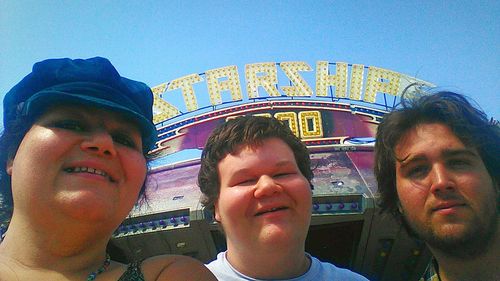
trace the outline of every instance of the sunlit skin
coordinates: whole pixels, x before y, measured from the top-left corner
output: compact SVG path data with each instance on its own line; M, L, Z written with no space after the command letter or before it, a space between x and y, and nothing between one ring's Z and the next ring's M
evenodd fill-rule
M68 105L53 107L39 118L25 135L15 156L7 165L6 170L12 178L12 188L14 203L14 213L5 239L0 245L0 280L85 280L89 274L102 266L105 256L105 250L112 233L127 215L136 202L146 176L146 160L143 154L141 133L134 123L120 114L93 107ZM206 267L193 259L181 256L158 256L144 261L141 266L146 281L153 280L216 280ZM108 269L95 280L117 280L125 271L126 265L112 261Z
M91 108L61 106L52 109L38 119L25 136L15 157L10 163L7 170L12 176L12 186L15 212L27 212L31 218L46 221L50 218L56 220L66 216L81 222L106 223L112 227L120 223L135 203L146 174L146 162L142 152L141 134L135 126L117 114ZM72 171L75 167L97 169L98 172Z
M464 145L448 127L438 122L428 124L421 124L406 133L396 147L396 180L398 196L400 200L400 207L406 220L410 226L429 246L443 269L443 275L453 266L464 269L462 262L468 262L473 261L475 257L482 256L486 257L498 248L498 238L499 234L497 208L497 189L482 160L476 149ZM446 262L451 258L459 262Z
M278 138L271 138L263 141L262 145L254 147L244 146L240 147L233 153L228 155L219 162L218 167L220 182L220 194L215 206L215 217L222 225L226 234L228 248L227 257L233 266L241 272L260 278L275 278L283 274L300 275L307 270L309 262L304 253L304 245L310 221L312 202L310 185L299 169L292 152L288 145ZM281 267L274 265L271 260L283 263ZM269 271L265 264L259 267L258 263L266 263L272 267Z

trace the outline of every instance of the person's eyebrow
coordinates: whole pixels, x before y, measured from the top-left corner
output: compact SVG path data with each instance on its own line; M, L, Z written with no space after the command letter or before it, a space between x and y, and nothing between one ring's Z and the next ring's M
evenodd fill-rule
M479 157L479 156L474 150L468 149L464 148L466 149L448 149L444 150L441 154L444 158L450 158L460 156L475 157ZM427 159L428 158L421 154L414 155L408 154L407 156L401 159L396 157L396 161L400 163L400 167L403 168L409 165L409 164Z
M401 159L396 157L397 162L401 163L400 164L400 167L403 168L407 166L412 163L426 160L428 158L423 155L419 154L415 155L408 154L407 156Z
M459 156L475 157L479 157L479 156L474 150L468 149L448 149L450 150L445 150L442 154L445 158L449 158Z
M289 160L283 160L278 162L274 165L277 167L290 166L295 166L295 163L293 161Z
M246 176L251 174L253 170L252 168L240 168L242 169L238 169L231 174L230 178L232 179L237 177ZM295 165L293 161L287 160L282 160L284 161L280 161L275 164L275 167L295 167Z
M234 177L244 176L248 174L249 174L250 170L251 169L244 168L243 169L239 169L235 171L231 174L230 178L236 178Z

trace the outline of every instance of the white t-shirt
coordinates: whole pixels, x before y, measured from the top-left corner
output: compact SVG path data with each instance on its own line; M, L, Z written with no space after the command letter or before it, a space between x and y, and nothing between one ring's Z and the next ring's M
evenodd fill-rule
M311 265L308 271L301 276L292 279L280 280L283 281L320 281L324 280L333 281L337 280L342 281L369 281L366 278L347 269L339 268L330 263L322 262L306 253L311 260ZM205 266L216 276L218 280L227 281L265 281L261 279L256 279L242 274L232 267L226 258L226 252L222 252L217 255L218 258ZM276 279L273 281L281 281Z

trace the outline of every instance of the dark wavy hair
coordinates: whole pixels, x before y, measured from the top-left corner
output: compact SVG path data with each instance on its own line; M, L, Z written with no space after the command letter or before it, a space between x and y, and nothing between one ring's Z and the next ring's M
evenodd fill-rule
M311 182L313 175L310 165L309 151L305 145L300 139L295 136L288 126L276 119L271 117L251 116L242 116L230 120L218 126L210 135L201 156L201 165L198 177L198 185L203 194L201 201L205 209L213 214L214 210L214 204L219 197L220 189L220 184L217 166L220 161L227 155L235 152L241 145L260 146L264 140L271 138L278 138L285 142L294 153L294 157L300 171L312 186Z
M3 131L0 136L0 225L6 227L12 215L13 207L13 202L11 184L11 176L7 174L6 168L9 161L13 159L16 154L22 140L33 124L23 116L18 116L20 117L7 123ZM16 110L16 108L12 108L11 110Z
M26 134L37 120L37 116L29 117L16 113L16 119L10 121L6 124L4 129L0 136L0 227L7 227L12 215L13 208L13 204L11 180L11 176L7 174L6 168L9 161L10 161L14 158L23 139ZM138 204L147 203L146 185L147 179L141 188L138 199ZM144 150L143 154L146 159L148 169L149 171L149 162L156 156L148 154L148 151ZM12 108L8 110L15 110L16 112L17 108Z
M398 209L399 201L396 186L396 165L395 148L406 133L420 124L439 123L447 126L460 140L465 145L476 149L483 161L489 174L496 185L497 194L500 194L499 188L500 178L500 128L493 120L489 120L484 112L471 104L465 96L456 93L444 91L434 93L417 95L413 98L402 97L401 108L386 114L380 124L376 135L374 172L378 183L379 200L378 204L382 212L387 212L394 215L396 219L405 224Z

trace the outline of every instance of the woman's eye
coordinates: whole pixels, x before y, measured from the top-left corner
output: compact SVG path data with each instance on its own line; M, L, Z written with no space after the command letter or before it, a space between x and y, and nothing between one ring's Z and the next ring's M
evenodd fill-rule
M467 160L465 160L459 159L449 160L448 165L452 168L461 168L468 167L470 164L471 163Z
M130 137L126 135L120 134L115 134L114 136L113 134L113 139L115 142L128 147L133 148L137 148L137 145L135 141Z
M74 120L61 120L59 121L55 121L53 124L54 127L67 130L78 131L85 131L86 128L85 127L81 122Z

